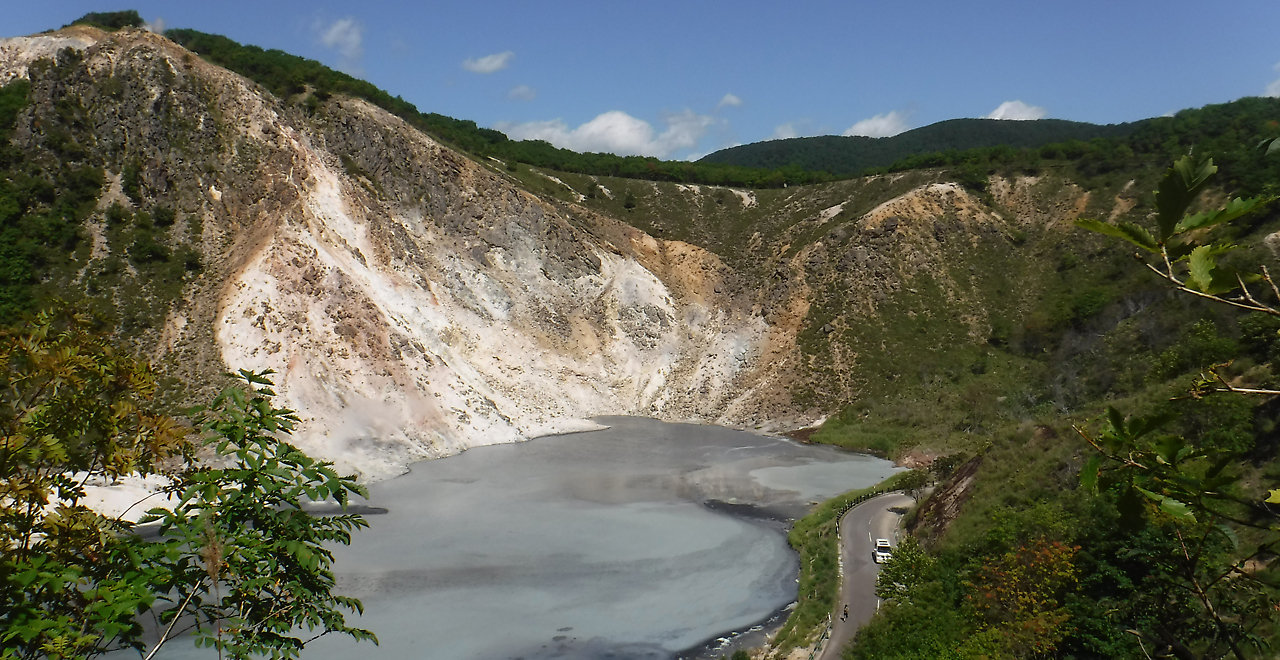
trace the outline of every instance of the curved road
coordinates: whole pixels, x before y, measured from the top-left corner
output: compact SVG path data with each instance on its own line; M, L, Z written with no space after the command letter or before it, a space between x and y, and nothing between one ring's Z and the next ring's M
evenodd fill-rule
M849 510L840 521L840 554L843 571L843 577L831 637L825 644L817 660L838 660L844 647L852 638L858 627L870 620L878 608L879 602L874 593L879 568L872 558L874 538L888 538L896 548L901 517L915 503L909 496L898 493L889 493L871 499ZM849 615L846 621L840 619L847 603Z

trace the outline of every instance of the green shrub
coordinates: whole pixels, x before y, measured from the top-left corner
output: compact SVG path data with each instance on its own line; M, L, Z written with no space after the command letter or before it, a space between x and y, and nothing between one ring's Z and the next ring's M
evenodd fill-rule
M1205 368L1215 363L1228 360L1239 352L1239 348L1235 340L1218 336L1215 324L1208 320L1201 320L1192 325L1178 342L1159 355L1150 377L1157 381L1163 381L1190 371Z
M140 232L128 249L129 258L137 265L160 262L167 262L173 257L169 248L158 242L150 232Z
M139 28L143 27L146 23L135 9L111 12L90 12L68 25L88 25L101 28L110 31L115 31L126 27Z
M1240 340L1242 348L1251 356L1262 362L1269 362L1275 365L1280 364L1280 318L1255 312L1240 319L1238 323L1241 335Z
M30 82L22 78L0 88L0 134L5 134L15 126L18 116L26 107L28 103L28 96L30 89Z
M113 202L111 206L106 210L105 215L106 219L110 225L121 225L132 219L132 214L118 202Z
M152 208L151 218L155 226L160 227L167 227L173 225L176 219L176 214L174 210L165 206L157 205Z
M130 162L123 168L121 183L123 191L135 205L140 205L142 195L140 178L141 166L136 160Z

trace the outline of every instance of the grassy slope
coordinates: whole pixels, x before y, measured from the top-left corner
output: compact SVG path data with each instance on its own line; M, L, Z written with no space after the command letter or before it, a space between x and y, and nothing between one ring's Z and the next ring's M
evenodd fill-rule
M932 256L939 268L925 269L867 313L857 308L863 294L836 269L835 256L806 269L802 276L812 302L798 340L809 374L790 394L799 407L811 406L833 415L814 440L894 456L914 447L939 452L979 450L1008 424L1069 410L1098 395L1097 386L1065 384L1064 379L1099 342L1082 340L1112 331L1127 309L1159 294L1158 286L1132 267L1125 250L1067 227L1045 228L1013 222L995 225L977 236L953 236ZM513 175L532 190L569 203L598 183L612 195L597 191L582 204L624 220L659 237L686 241L712 249L754 286L766 291L782 287L776 277L807 247L850 225L878 204L924 184L945 180L945 172L921 171L902 176L852 180L792 189L753 191L756 204L746 208L733 190L549 172L567 185L552 182L540 171L521 166ZM1118 179L1092 192L1087 213L1105 217L1128 181ZM1068 184L1063 176L1049 172L1039 188L1043 204L1052 205ZM814 212L845 201L843 211L824 223L814 219ZM1153 174L1141 171L1130 190L1148 187ZM1144 352L1162 350L1173 338L1155 338ZM976 337L969 319L977 311L984 320ZM1175 306L1160 315L1181 315L1183 308ZM633 209L623 207L628 194L637 201ZM838 328L835 333L822 332L828 322ZM1009 218L1017 211L1000 209Z
M825 278L820 266L808 278L814 302L799 341L804 355L811 357L812 380L798 385L793 395L835 402L833 417L810 439L897 457L911 450L985 455L969 500L943 542L963 545L984 537L1004 512L1048 506L1070 493L1087 448L1070 432L1070 424L1088 422L1108 402L1133 410L1158 407L1194 366L1197 340L1189 335L1195 323L1203 322L1219 340L1230 341L1240 333L1235 313L1172 295L1111 241L1067 227L1009 223L965 240L949 240L939 256L944 268L921 276L883 302L874 314L849 316L853 297L839 278ZM734 191L682 189L669 185L551 173L577 191L587 191L593 181L610 189L612 200L598 192L584 203L623 218L654 234L706 245L766 289L780 264L885 200L940 178L937 172L918 172L902 179L840 182L810 188L755 192L757 206L744 209ZM782 647L803 643L831 609L835 510L854 493L826 504L796 526L790 540L803 557L802 602L777 638ZM1093 189L1084 210L1087 215L1108 217L1118 195L1131 194L1135 207L1129 217L1142 218L1150 207L1150 197L1137 192L1154 186L1154 168ZM1066 176L1044 173L1035 203L1052 208L1071 190ZM1238 239L1247 244L1246 260L1267 257L1259 240L1280 226L1265 217ZM532 170L516 173L534 189L570 202L577 194ZM963 318L979 307L987 316L986 334L974 337ZM824 223L814 221L812 212L848 199L844 212ZM856 353L857 362L837 369L833 356ZM841 331L824 335L819 329L834 320ZM637 200L634 209L622 207L627 191ZM821 388L846 387L830 398ZM1017 212L988 200L1010 218Z

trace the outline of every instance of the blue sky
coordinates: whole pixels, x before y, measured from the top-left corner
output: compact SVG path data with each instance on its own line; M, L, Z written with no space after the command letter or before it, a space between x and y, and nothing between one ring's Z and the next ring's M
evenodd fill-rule
M306 2L241 1L147 2L125 4L166 27L188 27L312 58L362 77L426 110L471 120L518 137L539 137L572 149L689 158L735 144L801 135L858 133L879 136L956 117L1058 118L1099 123L1124 122L1248 96L1280 93L1280 0L1160 1L987 2L888 0L873 2L626 2ZM11 3L0 26L0 36L18 36L61 26L87 12L123 8L94 2Z

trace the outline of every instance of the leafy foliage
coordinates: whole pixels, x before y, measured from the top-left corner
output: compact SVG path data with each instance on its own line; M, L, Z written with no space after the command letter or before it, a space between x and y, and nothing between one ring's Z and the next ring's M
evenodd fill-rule
M1167 612L1175 616L1137 628L1134 634L1157 646L1198 657L1222 657L1229 654L1244 659L1248 647L1261 648L1265 645L1256 632L1273 617L1278 602L1277 585L1264 574L1243 568L1260 557L1274 558L1271 550L1278 539L1280 516L1265 503L1239 492L1238 447L1216 443L1189 442L1180 436L1158 433L1172 416L1125 418L1118 410L1109 407L1106 428L1096 436L1079 431L1099 451L1082 468L1081 479L1086 488L1096 492L1105 489L1118 495L1122 509L1130 518L1163 520L1176 541L1175 552L1149 559L1159 569L1153 576L1157 594L1165 594ZM1255 543L1242 546L1237 529L1264 533Z
M882 565L877 576L875 591L877 597L886 600L905 600L929 579L935 561L924 550L915 536L907 535L901 541L890 556L889 560Z
M25 108L30 88L30 81L18 79L0 88L0 132L6 133L14 128L19 113Z
M143 631L134 616L154 604L165 583L160 572L134 562L136 539L125 535L129 525L95 514L80 503L88 481L154 473L165 458L191 454L186 430L167 417L145 408L156 389L154 376L145 364L117 352L103 336L93 331L92 319L65 308L38 313L24 333L6 333L0 340L0 364L3 370L0 416L0 547L4 547L0 578L0 658L86 658L119 646L134 645Z
M1220 173L1211 161L1181 158L1158 182L1153 226L1082 222L1083 227L1120 239L1148 256L1148 268L1188 297L1253 312L1239 319L1240 341L1222 335L1227 318L1149 329L1179 337L1147 365L1147 398L1129 398L1124 405L1143 408L1143 414L1126 415L1113 403L1096 427L1074 424L1084 443L1073 444L1045 427L1017 433L987 449L966 509L923 568L884 582L884 594L891 598L877 618L861 630L847 658L1239 658L1271 657L1280 595L1275 548L1280 539L1280 489L1275 488L1274 450L1255 446L1267 440L1271 403L1259 406L1244 397L1274 397L1278 392L1255 385L1274 381L1269 364L1280 352L1278 294L1266 269L1255 279L1231 260L1233 242L1215 238L1214 229L1233 237L1231 228L1268 204L1268 198L1233 199L1214 209L1196 211L1200 195ZM1078 473L1078 487L1062 479ZM1222 364L1241 354L1238 365Z
M794 524L788 535L788 542L800 554L800 568L798 604L772 641L777 654L784 655L788 650L803 644L834 609L838 587L838 554L839 520L849 509L878 495L896 489L900 475L895 475L873 487L851 491L826 501Z
M66 261L69 255L80 243L78 224L92 209L103 183L102 171L91 164L70 159L54 164L33 162L10 143L9 137L20 116L27 110L30 82L21 79L0 88L0 318L17 320L23 313L33 312L40 301L36 287L54 266Z
M1061 597L1077 581L1073 557L1080 548L1041 538L1009 550L1002 555L988 559L975 572L967 600L982 624L983 634L999 641L1001 646L1016 657L1037 656L1052 652L1065 635L1065 625L1071 616L1060 604Z
M1273 198L1232 199L1222 208L1193 215L1187 214L1187 210L1208 184L1218 169L1211 158L1200 161L1185 156L1176 161L1161 180L1155 195L1157 213L1155 234L1131 223L1122 223L1113 226L1096 220L1077 220L1077 226L1123 239L1147 252L1158 255L1162 261L1149 267L1182 290L1202 296L1215 297L1263 278L1219 266L1220 257L1237 247L1229 243L1206 243L1207 234L1201 230L1233 220L1265 207ZM1233 302L1237 306L1250 307L1240 302Z
M66 49L53 58L37 60L28 68L31 81L19 80L0 88L0 324L11 325L56 298L79 300L96 311L114 316L127 333L156 325L201 265L194 242L199 240L199 219L191 217L180 223L180 214L167 204L146 204L155 192L144 189L140 162L90 147L101 144L81 98L82 88L62 82L88 75L78 51ZM121 174L123 190L130 198L113 204L99 216L97 204L113 159ZM13 140L17 126L38 127ZM97 215L106 221L88 225Z
M149 365L117 352L88 316L65 307L36 314L25 331L0 337L3 389L0 396L0 588L0 658L89 658L126 647L152 653L175 635L194 628L197 640L231 657L295 657L308 640L295 636L298 628L376 641L371 632L347 626L341 610L360 611L359 601L333 594L332 557L324 543L349 543L351 532L366 524L356 515L310 516L303 504L331 499L343 505L363 488L278 438L288 433L296 419L290 411L272 407L268 375L242 371L238 376L247 387L231 387L196 415L197 433L149 407L157 386ZM152 508L142 522L158 523L158 539L148 541L131 522L94 513L83 504L87 483L164 473L171 479L169 508ZM221 468L194 463L195 437L223 457ZM150 616L164 631L149 643L143 621Z
M377 642L372 632L348 626L341 611L362 612L359 600L333 594L332 554L324 543L349 544L352 531L368 526L359 515L311 516L303 507L308 502L335 501L345 508L351 495L368 495L352 477L340 477L328 463L312 459L277 436L289 434L298 418L289 410L274 408L269 401L274 394L267 374L241 370L238 376L247 387L226 389L207 409L196 412L197 426L205 432L205 444L229 461L227 467L200 467L187 471L171 489L177 500L172 508L151 509L143 522L157 522L167 555L178 557L166 566L174 577L173 601L185 603L183 611L192 615L198 641L236 658L253 656L296 657L308 640L294 635L296 629L321 630L309 639L334 632Z
M927 470L916 468L901 474L896 482L897 487L908 493L914 500L918 500L924 489L928 486L931 481L930 473Z
M1036 172L1049 168L1071 170L1074 180L1088 188L1133 175L1135 171L1159 167L1186 154L1193 148L1201 155L1214 157L1223 173L1219 180L1227 189L1245 195L1275 194L1280 176L1280 159L1266 159L1266 150L1251 147L1261 138L1268 146L1280 132L1280 98L1245 98L1233 102L1180 111L1172 117L1155 118L1131 124L1132 131L1125 135L1068 141L1018 149L1007 145L937 151L902 158L884 168L863 170L863 175L879 171L896 172L925 168L949 168L963 175L966 171L1015 173Z
M143 27L146 23L140 16L136 10L127 10L112 12L91 12L74 21L69 25L87 25L113 31L128 27L137 28Z

